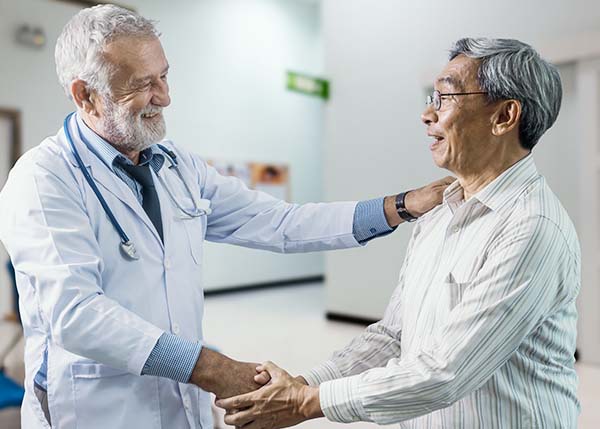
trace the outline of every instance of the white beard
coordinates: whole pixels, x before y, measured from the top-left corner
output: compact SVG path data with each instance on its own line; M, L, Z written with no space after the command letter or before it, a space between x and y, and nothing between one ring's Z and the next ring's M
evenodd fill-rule
M113 102L106 97L104 98L105 106L104 118L98 124L103 136L120 151L125 152L139 152L164 139L166 132L166 126L162 112L162 108L154 106L148 107L137 113L132 113L127 109ZM149 119L143 119L142 114L158 113L156 117Z

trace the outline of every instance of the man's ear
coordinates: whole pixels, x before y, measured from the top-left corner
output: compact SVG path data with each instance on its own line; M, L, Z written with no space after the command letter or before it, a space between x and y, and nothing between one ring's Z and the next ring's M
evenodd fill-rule
M517 127L519 123L521 114L521 103L517 100L512 99L501 101L492 117L492 134L495 136L503 136Z
M97 104L98 100L94 92L89 90L86 82L80 79L75 79L71 84L71 94L74 101L78 108L89 114L89 115L96 116L98 112Z

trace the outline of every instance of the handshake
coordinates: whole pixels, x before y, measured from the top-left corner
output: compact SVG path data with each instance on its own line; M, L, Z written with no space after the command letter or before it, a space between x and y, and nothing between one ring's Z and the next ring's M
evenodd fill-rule
M259 364L236 361L209 349L203 348L189 381L207 391L214 393L217 398L216 405L226 410L225 424L251 429L282 428L295 425L305 420L323 416L320 405L318 387L309 387L303 377L294 378L285 371L270 362Z

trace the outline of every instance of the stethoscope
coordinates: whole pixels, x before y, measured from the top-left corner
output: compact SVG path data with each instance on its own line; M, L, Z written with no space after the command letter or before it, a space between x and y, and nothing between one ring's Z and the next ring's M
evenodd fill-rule
M113 213L84 164L77 150L72 138L68 125L71 118L76 112L72 112L65 118L63 126L65 134L73 155L86 180L96 196L111 223L118 233L120 238L120 250L125 257L131 260L138 260L139 256L135 246L123 229L115 217ZM191 190L184 179L178 167L177 157L175 153L159 143L158 146L165 154L170 163L169 169L174 170L182 183L194 205L193 209L185 209L176 199L162 177L157 174L158 179L174 204L182 214L182 219L189 219L211 214L210 203L208 200L201 200L201 204L197 203Z

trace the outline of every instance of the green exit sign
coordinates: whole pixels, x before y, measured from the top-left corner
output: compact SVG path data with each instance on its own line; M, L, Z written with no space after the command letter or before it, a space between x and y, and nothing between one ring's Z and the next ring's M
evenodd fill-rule
M288 71L287 74L287 89L297 92L319 97L324 99L328 99L329 93L329 82L326 80L294 72Z

